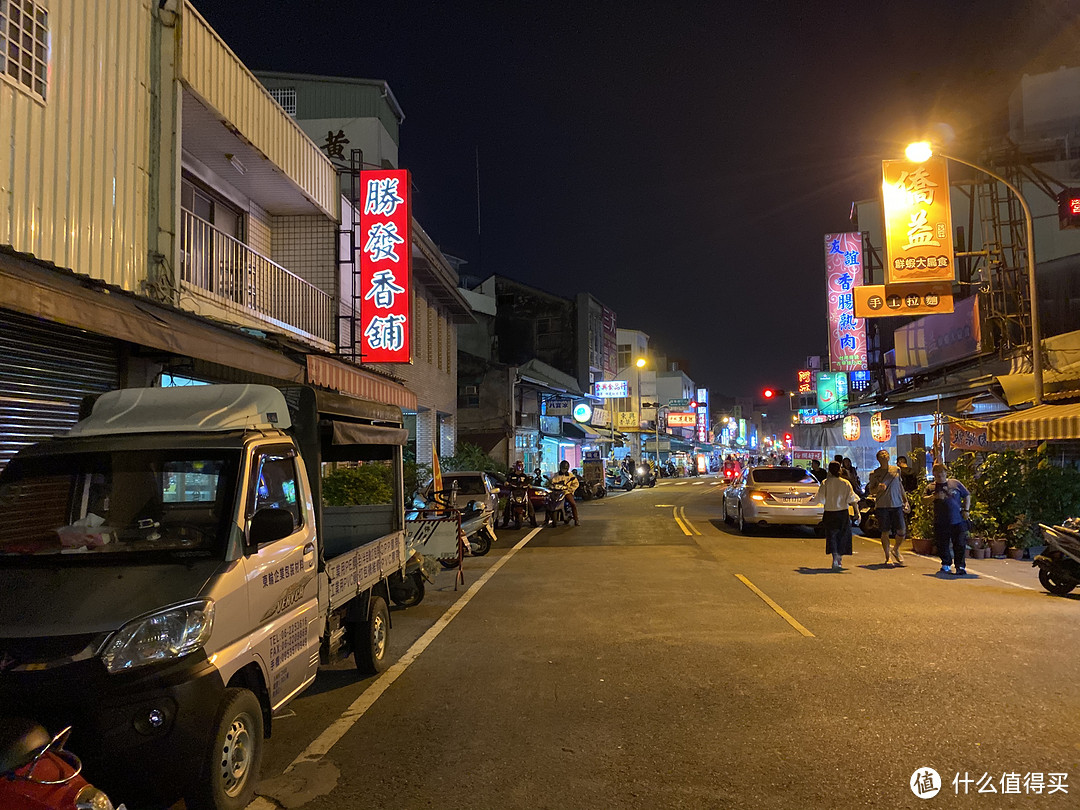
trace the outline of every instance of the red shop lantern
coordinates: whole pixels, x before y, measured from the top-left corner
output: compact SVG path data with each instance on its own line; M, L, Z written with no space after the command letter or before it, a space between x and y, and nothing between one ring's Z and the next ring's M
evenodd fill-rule
M856 415L849 415L843 420L842 427L843 436L846 441L851 442L857 441L861 435L861 423L860 418Z
M892 432L891 425L891 421L883 417L881 413L874 413L871 417L870 425L872 437L878 442L883 443L890 440Z

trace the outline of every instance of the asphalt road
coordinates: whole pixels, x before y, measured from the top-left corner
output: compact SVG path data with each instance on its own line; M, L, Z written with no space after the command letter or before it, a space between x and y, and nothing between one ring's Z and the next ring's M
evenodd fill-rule
M1041 591L1028 562L972 560L967 579L940 577L937 560L908 554L904 568L882 568L880 544L858 537L846 572L832 573L822 540L808 530L776 530L744 538L721 522L716 478L671 481L581 505L582 526L499 532L499 541L488 557L466 560L464 588L445 571L419 607L393 611L393 653L407 657L378 679L362 679L347 665L329 670L275 723L254 808L631 808L1080 807L1080 688L1075 673L1080 640L1080 599L1052 597ZM909 786L914 771L935 768L943 783L938 796L921 800ZM1050 783L1064 781L1068 792L1050 792Z

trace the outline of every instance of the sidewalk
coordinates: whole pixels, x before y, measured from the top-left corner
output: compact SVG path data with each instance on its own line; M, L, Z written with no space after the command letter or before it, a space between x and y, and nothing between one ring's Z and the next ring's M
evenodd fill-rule
M1038 579L1038 569L1032 565L1032 560L1016 560L1007 558L966 559L967 578L979 577L989 579L1023 589L1045 592ZM933 569L940 569L940 558L935 555L917 555L912 549L910 540L905 540L901 548L907 566L920 565ZM871 554L875 556L883 556L880 540L863 536L859 534L853 534L853 540L862 542L854 548L861 554Z

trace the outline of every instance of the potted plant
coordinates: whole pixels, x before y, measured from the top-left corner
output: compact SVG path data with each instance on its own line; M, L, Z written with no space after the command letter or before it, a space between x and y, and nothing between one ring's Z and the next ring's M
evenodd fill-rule
M983 505L975 505L969 513L969 536L968 545L973 551L972 557L977 559L989 557L993 551L991 543L999 536L998 522ZM1004 554L1005 542L1000 540L1000 553Z
M910 500L912 511L907 517L908 525L908 532L914 553L922 555L933 555L936 550L933 532L933 505L932 498L916 497L917 493L912 493Z
M1006 527L1004 532L1007 545L1006 554L1010 559L1022 559L1025 555L1025 550L1038 540L1038 526L1030 520L1026 514L1021 514Z

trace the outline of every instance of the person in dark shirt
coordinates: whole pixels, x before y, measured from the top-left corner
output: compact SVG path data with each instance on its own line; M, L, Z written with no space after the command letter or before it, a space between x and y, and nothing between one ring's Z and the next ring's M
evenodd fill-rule
M817 480L820 483L824 481L826 477L826 471L822 466L820 462L817 458L811 459L811 465L809 471Z
M523 461L518 460L506 476L506 483L510 489L523 489L527 491L532 484L532 478L525 472ZM533 527L537 526L535 512L531 499L527 498L526 501L530 523ZM508 496L504 514L503 527L509 527L511 515L511 504Z
M906 492L911 493L915 492L919 486L918 474L910 465L906 456L901 455L897 457L897 465L900 470L902 486Z
M965 544L964 531L971 502L971 494L959 480L948 477L947 468L942 464L935 464L933 468L934 482L927 487L925 498L932 499L934 512L934 535L941 562L940 574L951 574L950 567L955 564L955 574L960 575L966 574L965 561Z

